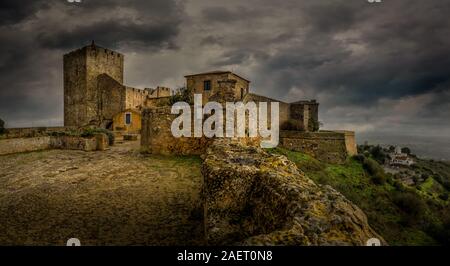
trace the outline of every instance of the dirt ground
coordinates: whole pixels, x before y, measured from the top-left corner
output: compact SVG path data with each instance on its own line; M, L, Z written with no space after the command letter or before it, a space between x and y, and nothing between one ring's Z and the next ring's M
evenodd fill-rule
M138 153L138 142L126 142L113 146L110 150L94 152L55 150L0 156L0 245L65 245L68 238L79 238L82 245L201 245L203 241L203 225L200 198L201 183L200 162L199 157L178 157L144 156Z

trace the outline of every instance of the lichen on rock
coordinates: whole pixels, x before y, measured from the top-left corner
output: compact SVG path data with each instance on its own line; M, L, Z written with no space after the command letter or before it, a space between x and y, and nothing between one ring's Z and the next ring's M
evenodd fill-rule
M237 141L232 141L228 139L216 139L208 148L205 154L202 169L204 181L203 188L203 197L205 204L205 230L208 244L215 245L230 245L234 244L245 245L365 245L370 238L379 238L383 244L387 243L369 226L366 216L361 209L349 201L341 194L329 186L317 185L284 156L270 154L259 148L244 145Z

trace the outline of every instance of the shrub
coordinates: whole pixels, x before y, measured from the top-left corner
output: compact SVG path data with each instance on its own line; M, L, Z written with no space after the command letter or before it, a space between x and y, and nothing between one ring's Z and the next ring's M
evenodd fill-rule
M406 191L406 190L405 186L400 182L401 181L395 180L393 184L393 185L396 189L397 191L402 192Z
M172 105L176 103L177 102L185 102L189 104L193 104L193 93L191 89L189 88L179 88L176 93L171 96L170 97L168 103L170 105Z
M354 155L352 158L357 161L361 163L363 163L365 159L365 156L361 154L356 154L358 155Z
M443 187L450 191L450 181L443 181L442 183Z
M373 147L370 150L370 152L373 158L378 162L382 164L384 163L386 158L386 154L384 153L382 148L380 148L382 147L378 145Z
M386 183L386 179L385 175L384 175L381 173L375 173L377 174L373 175L371 179L374 184L381 185Z
M320 125L319 121L313 119L309 119L308 124L308 129L311 131L318 131L320 127Z
M115 140L115 137L112 131L106 129L100 128L87 128L81 133L81 137L91 137L95 135L96 134L102 133L107 135L108 137L108 139L109 145L113 145Z
M410 153L411 155L411 150L407 147L403 147L402 149L401 147L401 152L409 155Z
M426 208L425 203L418 198L418 196L413 193L408 192L406 193L399 193L395 195L393 201L401 210L410 215L414 217L419 217L424 214Z
M441 200L446 201L449 199L449 193L445 192L441 194L440 193L439 197Z
M374 160L370 158L365 158L364 163L363 161L363 166L369 174L374 175L378 173L384 174L384 171L380 165Z
M393 186L394 186L395 181L392 176L393 175L389 174L386 179L387 183Z

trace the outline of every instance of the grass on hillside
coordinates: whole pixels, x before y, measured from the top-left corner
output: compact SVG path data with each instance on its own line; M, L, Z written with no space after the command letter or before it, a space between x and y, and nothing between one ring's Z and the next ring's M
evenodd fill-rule
M433 197L426 197L415 189L404 186L383 173L373 173L358 159L350 158L342 165L323 163L303 153L291 151L281 148L269 149L271 153L284 155L292 161L309 177L317 183L330 186L341 192L344 196L362 209L367 215L370 225L386 239L390 245L431 245L448 244L449 231L447 223L448 207L447 203ZM431 181L426 181L422 191L434 190L435 185ZM382 182L378 182L373 175L380 175L387 176ZM382 168L374 161L370 161L371 167Z

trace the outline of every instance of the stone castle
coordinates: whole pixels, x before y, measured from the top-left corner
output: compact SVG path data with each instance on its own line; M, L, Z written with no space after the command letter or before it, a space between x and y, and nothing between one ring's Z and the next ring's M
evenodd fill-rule
M171 114L170 109L174 90L164 87L139 89L124 85L124 55L120 53L99 46L93 43L64 55L64 127L78 127L93 126L105 128L114 131L117 135L132 134L141 134L141 149L154 153L171 154L200 154L205 151L207 139L177 139L172 137L170 133L170 123L175 116ZM250 81L230 71L213 71L205 73L186 75L185 92L192 94L202 94L204 104L209 101L246 102L279 102L280 144L290 149L305 152L328 161L344 161L347 155L356 153L356 147L353 132L319 131L319 123L318 112L319 103L314 100L300 100L288 103L269 98L265 96L250 92Z
M111 130L124 129L127 125L114 125L114 117L128 110L139 112L145 108L162 106L172 94L172 89L163 87L139 89L123 85L124 73L124 55L120 53L98 46L93 41L92 44L76 50L64 55L64 125L80 127L90 125L100 126ZM250 81L230 71L216 71L185 76L186 80L186 87L193 93L202 94L204 103L213 98L217 100L218 96L227 91L231 91L231 97L227 100L238 101L252 100L256 102L261 101L276 101L266 97L250 93ZM280 123L297 122L297 128L301 128L305 131L318 131L318 102L314 101L300 101L290 104L280 102Z

